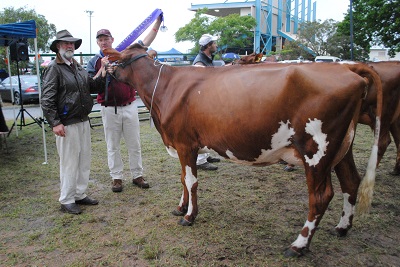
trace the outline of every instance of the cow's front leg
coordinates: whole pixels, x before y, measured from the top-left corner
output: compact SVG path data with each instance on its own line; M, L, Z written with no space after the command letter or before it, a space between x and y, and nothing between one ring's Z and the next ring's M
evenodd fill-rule
M197 189L198 185L197 174L196 162L197 156L197 151L196 154L191 154L190 159L191 159L189 164L184 160L186 159L180 157L182 168L181 181L183 186L183 190L180 202L176 211L171 212L177 216L184 216L178 223L184 226L190 226L194 221L198 213L197 198Z

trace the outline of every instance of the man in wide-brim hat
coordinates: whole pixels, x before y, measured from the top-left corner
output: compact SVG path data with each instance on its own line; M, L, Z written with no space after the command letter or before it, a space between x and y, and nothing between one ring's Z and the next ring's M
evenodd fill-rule
M41 97L41 104L44 116L51 127L53 132L56 136L56 144L60 162L60 194L59 201L61 205L61 211L73 214L78 214L82 212L79 205L97 205L98 201L87 196L86 192L88 185L90 173L91 157L91 142L89 118L88 116L92 109L93 103L91 93L97 93L105 88L105 75L106 77L105 65L108 60L103 62L101 68L94 78L90 78L86 70L73 58L75 50L80 47L82 40L78 38L74 38L67 30L63 30L56 33L56 38L51 44L50 49L57 53L56 59L51 61L43 75L43 91Z

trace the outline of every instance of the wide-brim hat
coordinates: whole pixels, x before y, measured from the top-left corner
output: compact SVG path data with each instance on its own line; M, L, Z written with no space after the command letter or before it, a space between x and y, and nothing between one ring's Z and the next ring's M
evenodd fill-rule
M82 42L82 39L76 38L75 38L66 30L62 30L58 32L57 31L56 38L52 43L50 47L50 49L54 52L58 53L57 44L59 41L74 42L75 46L75 50L79 48Z

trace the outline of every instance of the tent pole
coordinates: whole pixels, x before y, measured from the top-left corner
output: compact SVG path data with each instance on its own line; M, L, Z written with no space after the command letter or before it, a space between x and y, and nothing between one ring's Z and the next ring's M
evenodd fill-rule
M15 126L17 124L16 120L17 120L15 113L14 96L12 89L11 80L10 81L10 87L11 101L13 105L13 114L14 122ZM10 62L9 48L10 47L6 46L6 52L8 65L8 69L9 77L11 77L12 76L10 64L11 60ZM18 127L16 127L16 136L18 136ZM19 71L18 69L17 71Z
M44 153L45 161L41 164L47 164L47 152L46 141L45 128L44 121L43 112L41 104L41 91L42 93L41 85L41 81L39 65L39 61L37 43L37 38L34 38L35 53L36 69L36 73L38 80L39 101L40 111L41 116L42 120L41 119L42 127L42 137L43 141Z

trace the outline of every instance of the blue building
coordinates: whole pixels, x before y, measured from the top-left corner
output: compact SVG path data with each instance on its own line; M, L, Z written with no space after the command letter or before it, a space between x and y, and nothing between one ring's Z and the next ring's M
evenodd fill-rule
M316 21L316 2L311 0L273 0L239 1L227 0L222 3L204 4L192 4L189 10L194 11L204 8L208 8L207 15L218 17L223 17L232 14L239 14L242 16L251 16L256 19L257 25L254 30L254 36L253 51L258 53L262 52L267 55L270 51L281 51L286 40L291 41L296 40L299 27L299 23L309 21ZM314 54L310 49L310 54Z

